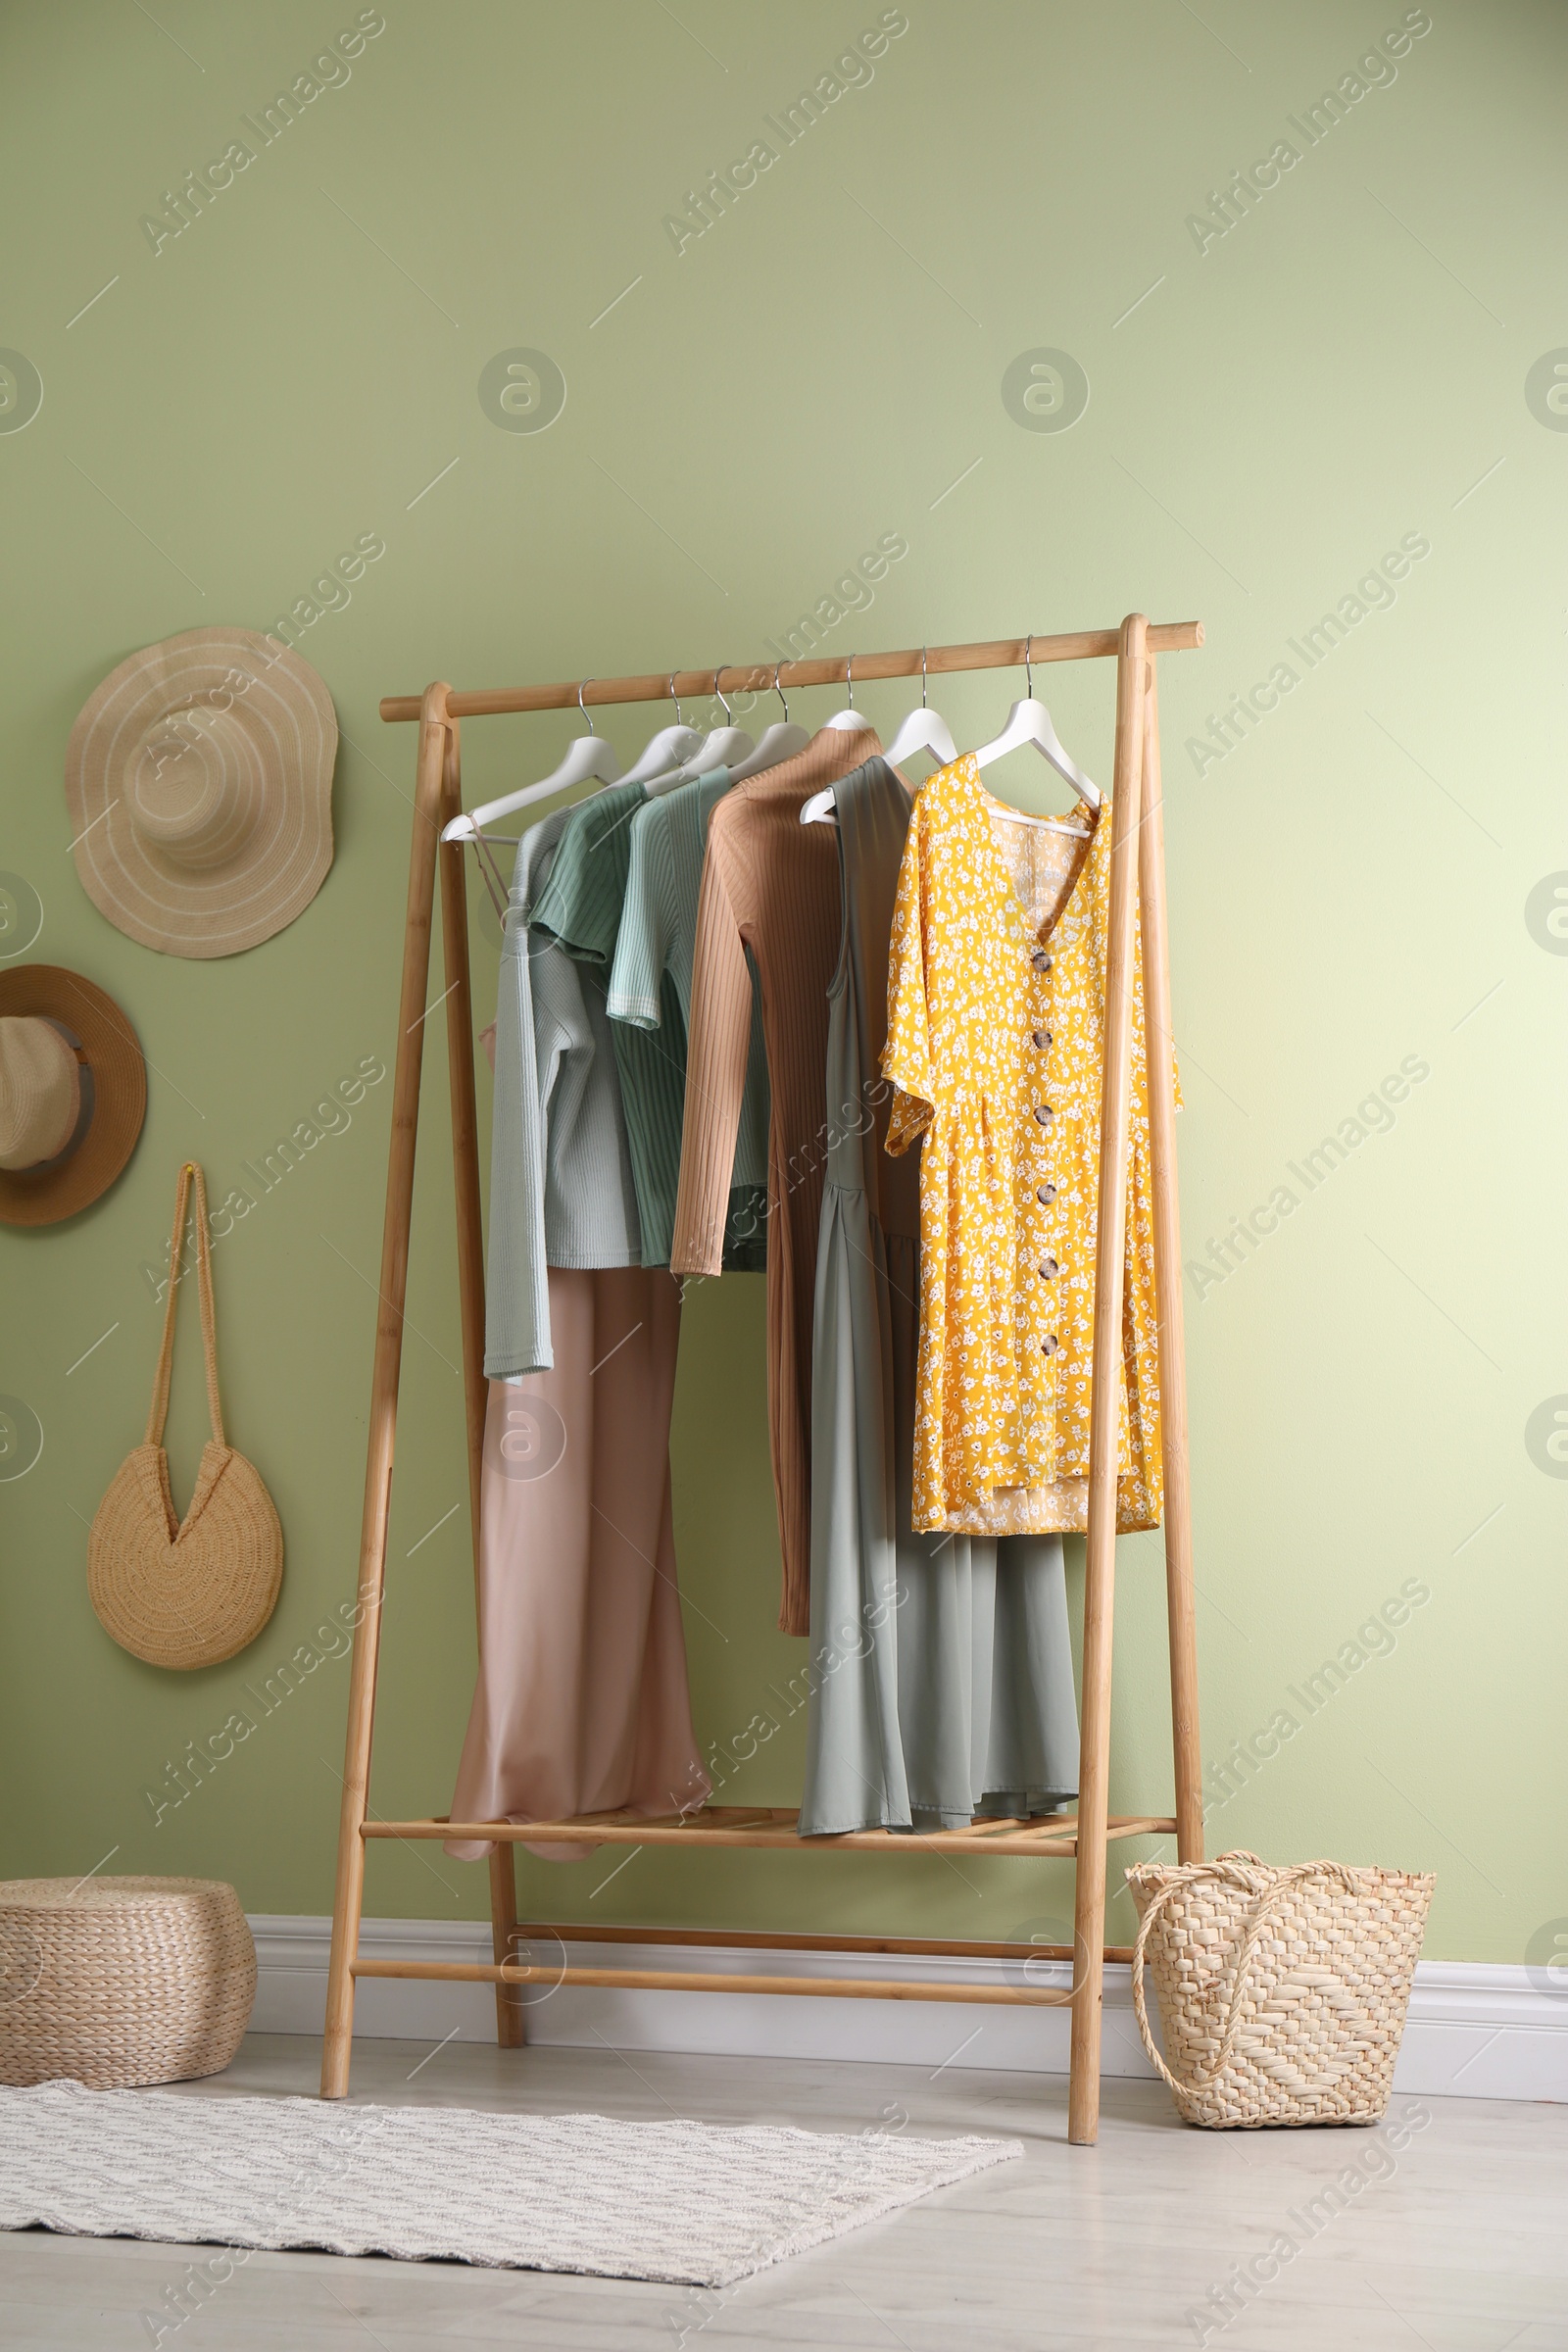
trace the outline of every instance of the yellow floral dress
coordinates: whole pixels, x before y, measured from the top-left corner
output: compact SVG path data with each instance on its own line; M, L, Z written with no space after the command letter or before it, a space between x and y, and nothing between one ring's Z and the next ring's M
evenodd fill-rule
M917 795L904 855L890 950L888 1041L882 1070L895 1089L886 1149L897 1154L922 1139L920 1332L913 1473L913 1528L982 1534L1082 1530L1086 1524L1109 876L1109 802L1092 819L1046 828L1009 809L983 789L972 754L933 774ZM1162 1502L1154 1267L1141 942L1135 935L1117 1518L1122 1532L1157 1526Z

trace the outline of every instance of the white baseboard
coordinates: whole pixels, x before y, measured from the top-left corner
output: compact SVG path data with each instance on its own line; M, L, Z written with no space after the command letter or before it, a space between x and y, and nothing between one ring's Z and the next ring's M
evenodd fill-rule
M1068 2019L1064 2008L563 1986L549 1992L530 1987L527 2028L530 2041L638 2049L963 2067L1055 2074L1067 2072ZM1423 1961L1418 1969L1396 2082L1405 2093L1568 2102L1568 1999L1537 1988L1524 1966ZM570 1964L720 1973L772 1973L981 1984L1017 1982L1016 1963L818 1951L782 1954L743 1947L581 1943L567 1947ZM256 1916L251 1919L261 1970L253 2031L318 2034L322 2028L330 1921L324 1917ZM359 1982L356 2033L415 2040L494 2039L494 1999L486 1984L373 1979ZM361 1926L364 1958L488 1962L491 1936L484 1924L368 1919ZM1103 2070L1113 2076L1151 2076L1133 2014L1128 1967L1105 1969ZM1035 1963L1040 1982L1067 1984L1066 1964Z

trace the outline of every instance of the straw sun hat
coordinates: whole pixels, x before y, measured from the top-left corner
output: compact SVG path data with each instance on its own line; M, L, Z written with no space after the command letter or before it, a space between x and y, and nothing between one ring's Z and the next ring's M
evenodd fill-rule
M124 934L162 953L212 959L253 947L287 925L314 898L333 858L330 797L338 726L323 680L295 652L251 630L216 626L189 631L129 656L103 681L77 715L66 754L66 790L78 877L95 906Z
M142 1127L146 1099L145 1068L134 1030L114 1000L90 981L63 967L33 963L0 971L0 1221L31 1227L57 1222L87 1206L112 1185L127 1161Z

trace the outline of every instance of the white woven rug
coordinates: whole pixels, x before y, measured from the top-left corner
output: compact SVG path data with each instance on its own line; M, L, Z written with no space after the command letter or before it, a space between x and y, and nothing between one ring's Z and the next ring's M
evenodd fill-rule
M94 2091L65 2080L24 2089L0 2088L0 2229L43 2226L62 2232L274 2249L312 2248L721 2286L901 2208L931 2191L1024 2153L1018 2140L812 2133L782 2127L722 2128L692 2121L638 2123L592 2115L546 2117L425 2107L347 2107L307 2098L193 2096L155 2090Z

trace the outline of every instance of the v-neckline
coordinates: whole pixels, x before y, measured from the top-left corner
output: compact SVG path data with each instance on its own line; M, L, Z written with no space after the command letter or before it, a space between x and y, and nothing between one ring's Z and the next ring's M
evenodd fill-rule
M981 781L973 753L967 753L956 764L958 775L979 806L977 811L984 828L997 882L1014 912L1025 942L1031 948L1043 947L1057 931L1085 876L1101 823L1109 805L1102 799L1099 809L1089 812L1086 824L1073 830L1081 832L1084 847L1077 870L1049 926L1034 926L1000 843L991 811L996 808L1005 821L1030 823L1028 813L1013 809L992 795Z

